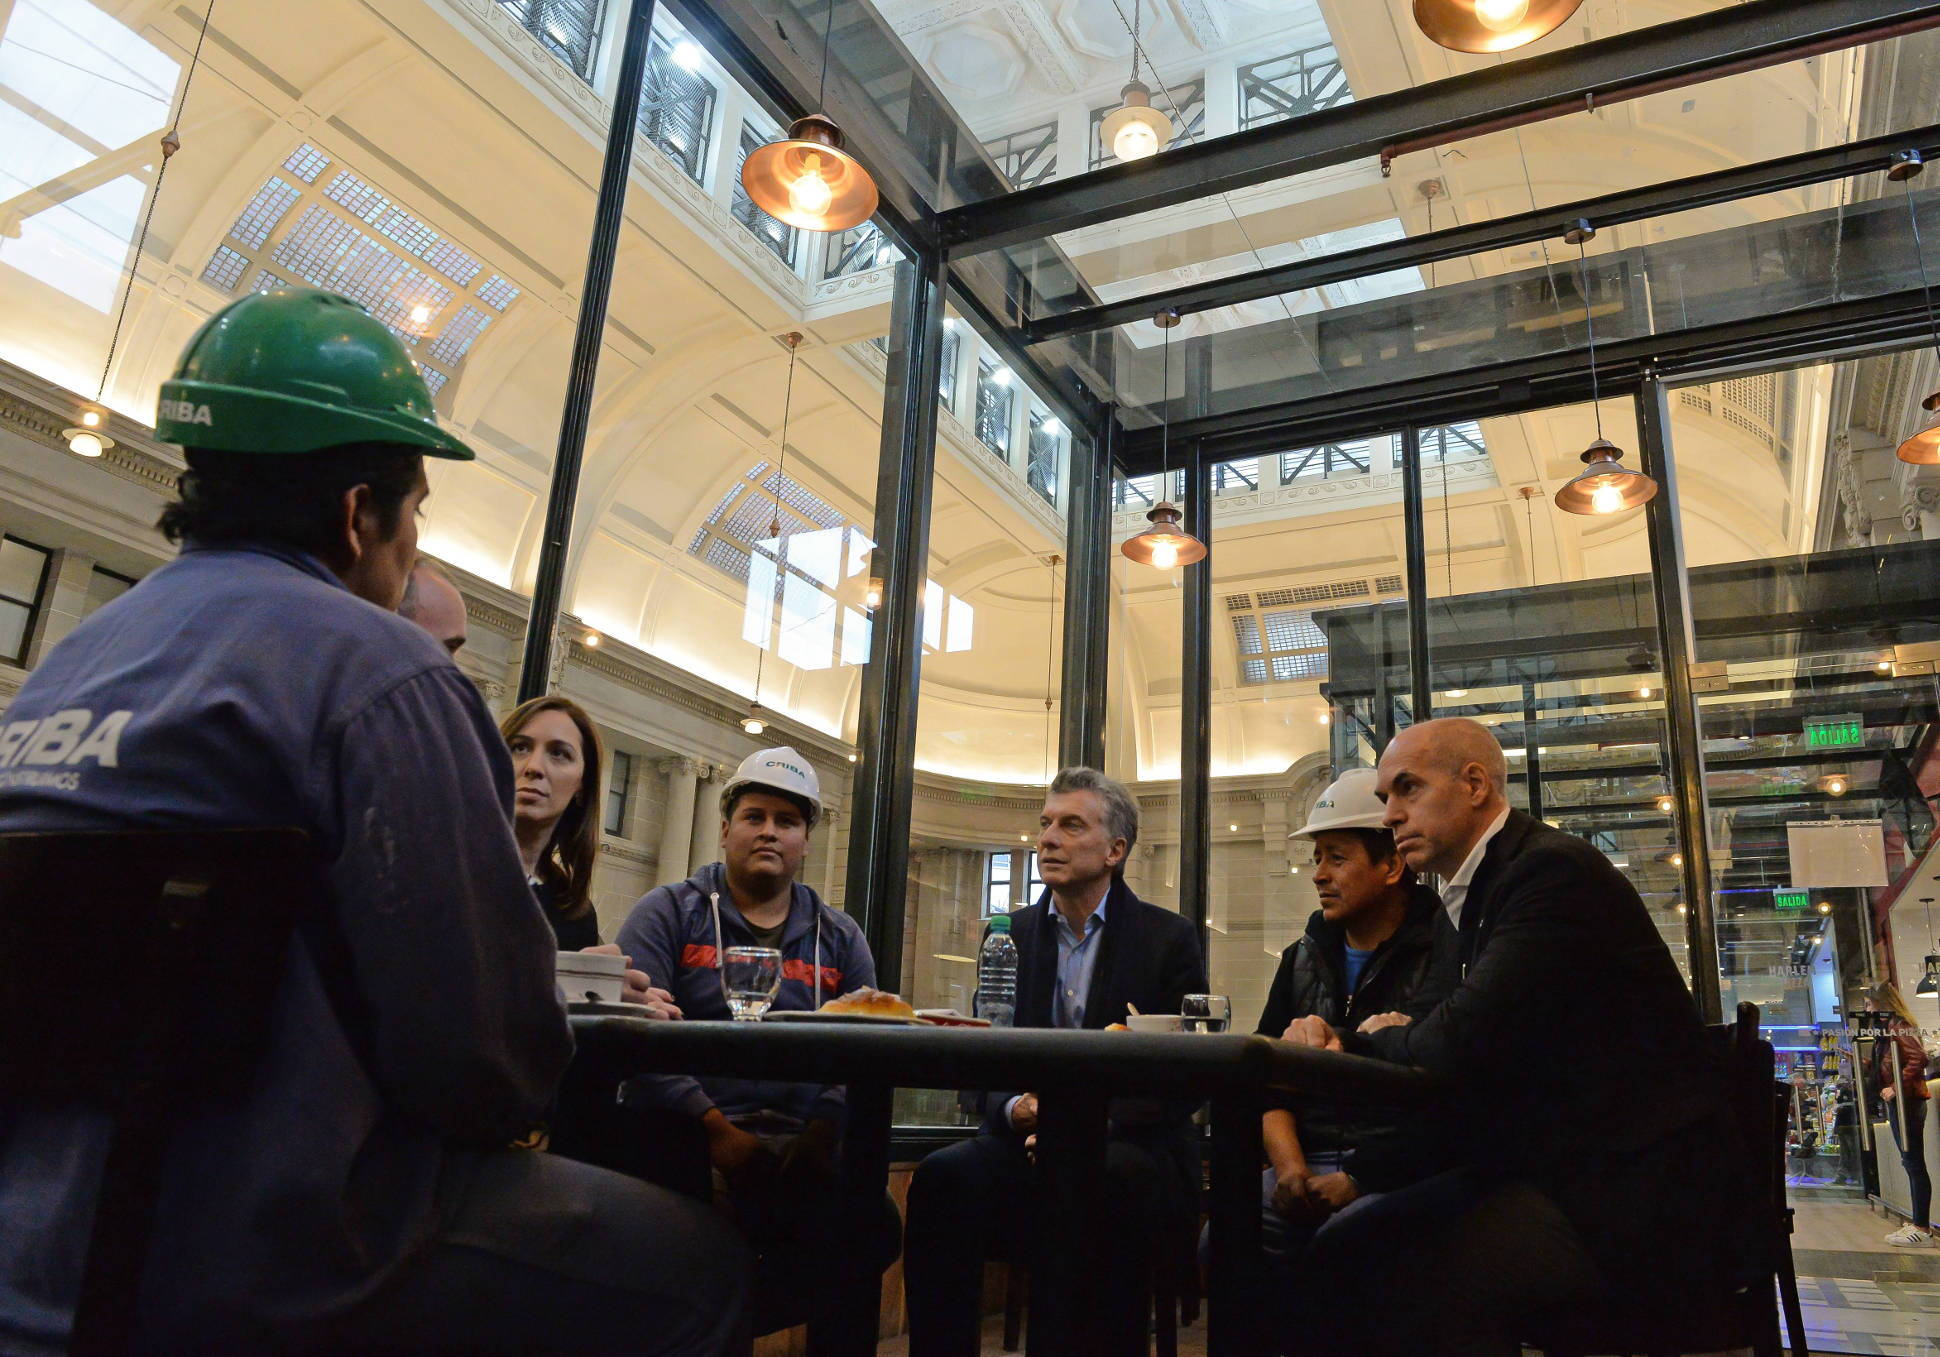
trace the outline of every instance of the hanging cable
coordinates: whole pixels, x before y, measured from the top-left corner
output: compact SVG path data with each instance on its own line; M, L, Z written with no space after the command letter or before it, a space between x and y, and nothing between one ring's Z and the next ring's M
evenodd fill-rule
M180 148L180 123L191 83L199 66L199 58L209 27L215 0L209 0L170 123L160 142L162 158L157 170L129 266L96 396L96 404L103 402L131 295L133 281L138 270L167 168L172 157Z
M798 350L804 336L799 332L788 332L778 338L789 350L784 392L784 405L778 440L777 464L771 481L773 506L769 535L774 544L775 586L764 600L762 635L757 651L757 670L750 713L741 723L748 734L760 735L766 728L759 712L766 652L773 643L777 602L783 590L787 565L782 530L783 499L786 484L785 469L792 404L792 393Z
M1056 654L1056 639L1058 618L1057 593L1057 568L1060 557L1054 553L1045 558L1050 577L1050 619L1047 631L1047 655L1044 705L1045 713L1045 784L1050 785L1055 751L1052 717L1053 707L1053 682Z
M1592 385L1592 401L1597 440L1603 440L1604 432L1601 420L1600 393L1600 379L1596 358L1596 340L1594 326L1594 307L1590 293L1586 249L1587 235L1577 232L1575 242L1579 252L1579 288L1584 308L1590 376Z

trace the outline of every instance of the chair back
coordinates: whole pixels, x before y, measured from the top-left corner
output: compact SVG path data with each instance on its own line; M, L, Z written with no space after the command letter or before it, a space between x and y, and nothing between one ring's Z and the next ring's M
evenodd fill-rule
M305 833L292 829L188 832L77 832L0 834L0 1107L76 1107L97 1110L110 1118L111 1136L97 1199L70 1349L74 1353L124 1352L132 1339L134 1314L170 1130L181 1108L230 1093L247 1082L262 1043L291 933L312 908L321 880Z

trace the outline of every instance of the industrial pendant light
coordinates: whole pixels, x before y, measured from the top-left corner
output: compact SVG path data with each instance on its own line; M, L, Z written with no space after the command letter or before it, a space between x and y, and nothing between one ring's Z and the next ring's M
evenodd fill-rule
M1100 127L1101 139L1119 161L1147 158L1166 148L1174 134L1172 123L1165 113L1151 106L1151 89L1138 79L1138 65L1141 52L1139 34L1142 0L1133 0L1131 77L1121 92L1122 106L1105 117Z
M826 114L811 113L790 125L787 139L762 146L748 155L741 169L741 180L753 203L769 215L798 228L819 232L841 231L865 222L876 212L879 200L876 185L866 169L843 149L841 130ZM829 0L818 102L825 93L834 0Z
M1583 0L1414 0L1414 14L1418 28L1434 42L1446 48L1467 53L1499 53L1524 46L1556 30L1576 12Z
M1581 457L1586 468L1557 490L1553 501L1559 509L1581 515L1608 515L1639 507L1654 497L1659 487L1653 478L1621 465L1622 450L1605 438L1601 422L1600 387L1596 358L1593 305L1589 292L1585 244L1597 234L1588 220L1578 220L1565 234L1564 239L1578 248L1580 289L1585 307L1593 409L1598 435Z
M769 539L774 542L774 563L778 581L784 578L786 566L781 517L783 497L787 489L785 470L793 384L798 348L805 337L799 332L788 332L778 337L789 353L784 393L784 405L778 440L778 458L773 483L774 508L769 529ZM762 634L757 653L757 669L753 696L748 713L739 723L743 731L752 736L760 736L766 731L768 723L759 699L775 604L774 591L770 589L763 601Z
M1940 995L1940 943L1935 942L1933 931L1931 907L1935 900L1930 897L1923 897L1922 901L1929 930L1929 954L1924 957L1923 975L1915 991L1917 996Z
M1936 350L1940 352L1940 315L1936 315L1932 290L1928 279L1915 204L1912 196L1911 181L1920 176L1924 168L1923 158L1917 150L1909 149L1895 154L1887 178L1904 186L1916 260L1919 265L1928 319L1934 330ZM1940 465L1940 424L1933 424L1911 435L1897 449L1898 460L1915 465ZM1940 390L1923 399L1923 408L1930 412L1940 411Z
M1208 554L1207 546L1183 527L1179 510L1166 498L1169 473L1169 413L1164 409L1169 397L1169 349L1171 332L1182 319L1177 309L1168 308L1154 316L1154 323L1165 330L1161 402L1162 430L1162 453L1159 483L1159 501L1147 515L1151 525L1123 543L1121 553L1134 562L1165 570L1202 561Z

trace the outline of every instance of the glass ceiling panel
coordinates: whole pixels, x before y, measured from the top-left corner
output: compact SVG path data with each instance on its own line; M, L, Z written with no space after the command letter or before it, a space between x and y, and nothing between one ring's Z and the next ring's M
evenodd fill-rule
M1392 281L1390 293L1325 308L1306 297L1282 306L1281 298L1251 305L1257 317L1238 325L1220 311L1189 316L1174 332L1167 387L1162 331L1146 320L1112 330L1111 367L1083 374L1113 392L1128 428L1150 427L1161 417L1228 414L1586 347L1585 296L1573 250L1556 245L1550 261L1492 276L1443 281L1432 290ZM1707 214L1694 213L1604 233L1590 247L1586 275L1599 345L1904 291L1921 286L1905 201L1898 189L1887 197L1785 216L1790 202L1748 199L1739 221L1717 230ZM1940 242L1940 183L1914 193L1923 239ZM1185 373L1195 363L1204 363L1210 389L1198 400L1186 396ZM1054 340L1040 347L1068 360L1073 353Z

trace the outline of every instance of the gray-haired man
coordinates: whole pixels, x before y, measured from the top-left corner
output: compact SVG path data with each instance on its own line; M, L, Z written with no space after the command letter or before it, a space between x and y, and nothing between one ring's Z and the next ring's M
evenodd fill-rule
M1206 990L1206 973L1196 932L1182 916L1141 901L1125 884L1121 872L1138 833L1138 807L1125 786L1090 768L1068 768L1053 779L1041 815L1037 857L1047 893L1013 918L1012 935L1020 954L1015 1026L1099 1029L1125 1020L1130 1004L1147 1013L1178 1013L1184 994ZM983 1093L984 1131L923 1161L908 1198L905 1260L912 1357L964 1357L977 1352L982 1270L1001 1239L1005 1257L1028 1260L1039 1191L1025 1141L1036 1128L1036 1097L1025 1093ZM1105 1155L1111 1180L1109 1237L1129 1241L1158 1238L1162 1229L1183 1235L1196 1209L1198 1162L1187 1107L1121 1099L1113 1105ZM1144 1350L1146 1268L1103 1265L1093 1273L1098 1290L1085 1309L1119 1338L1107 1351Z

